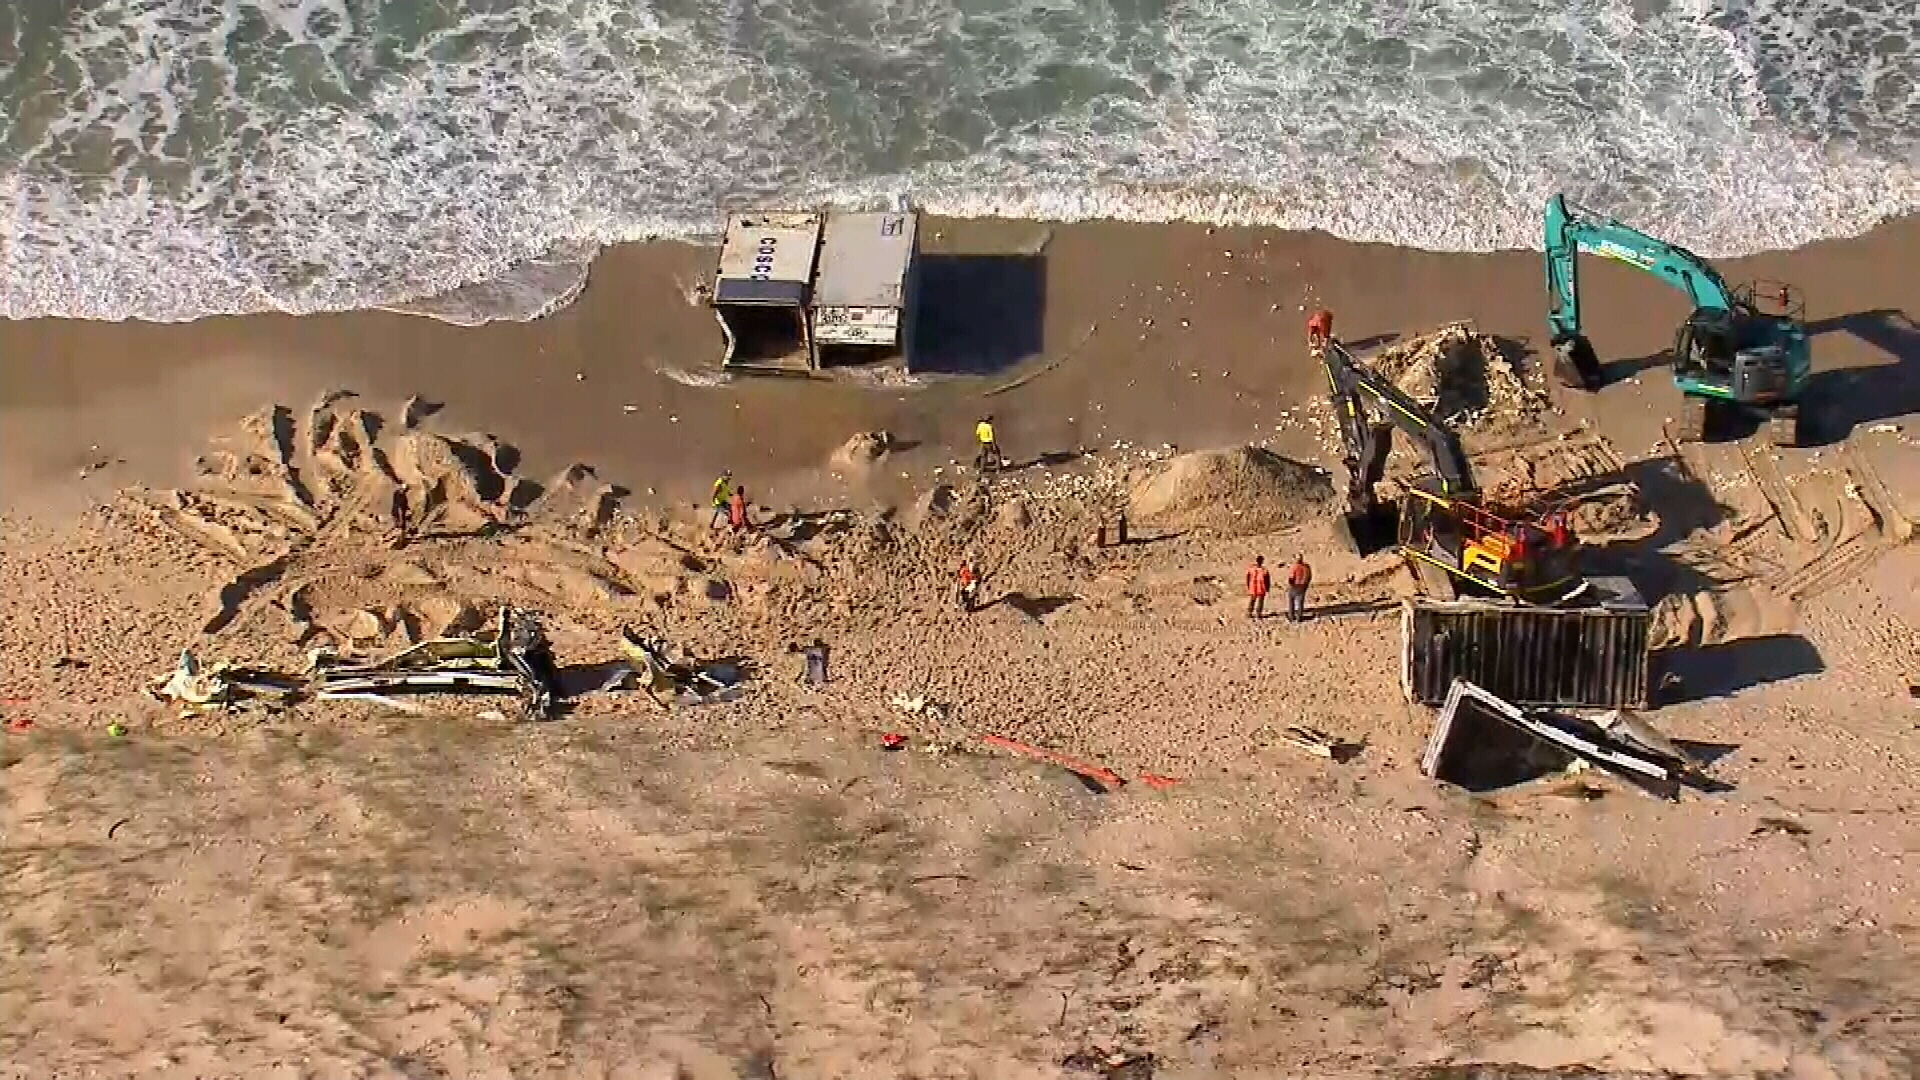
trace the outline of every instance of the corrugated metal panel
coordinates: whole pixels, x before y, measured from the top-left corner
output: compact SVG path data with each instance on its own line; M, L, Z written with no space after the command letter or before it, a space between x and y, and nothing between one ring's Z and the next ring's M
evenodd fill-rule
M1607 708L1645 708L1649 694L1649 612L1643 603L1611 601L1605 605L1563 610L1524 608L1489 602L1413 600L1407 603L1403 624L1403 684L1411 701L1434 706L1443 702L1454 679L1461 677L1517 705Z

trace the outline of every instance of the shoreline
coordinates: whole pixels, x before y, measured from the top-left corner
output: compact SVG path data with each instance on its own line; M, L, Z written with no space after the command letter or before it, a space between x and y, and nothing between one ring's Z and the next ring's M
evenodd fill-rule
M769 476L780 489L818 484L818 466L852 432L883 428L916 447L901 464L928 470L960 456L985 390L1033 376L990 401L1009 446L1051 450L1123 442L1196 446L1274 435L1288 408L1320 393L1319 374L1299 345L1306 311L1330 306L1342 337L1360 343L1463 319L1520 344L1539 363L1547 315L1538 252L1440 253L1343 241L1325 233L1187 225L927 218L924 249L948 268L923 311L923 343L931 343L936 371L915 386L732 378L719 386L687 385L718 377L718 338L710 313L687 303L688 290L710 270L711 249L678 241L650 241L603 249L574 303L534 322L461 326L393 311L225 316L175 324L48 319L0 322L0 484L10 513L104 459L98 483L170 482L207 432L269 400L303 402L337 387L395 401L415 394L445 404L450 422L486 428L545 464L595 463L615 482L680 499L722 467ZM1906 217L1859 237L1715 263L1731 282L1763 277L1800 284L1816 328L1870 312L1920 312L1920 218ZM1643 357L1663 350L1686 309L1682 296L1658 282L1602 259L1582 258L1589 331L1604 360ZM1847 333L1818 335L1816 370L1883 364L1885 349Z

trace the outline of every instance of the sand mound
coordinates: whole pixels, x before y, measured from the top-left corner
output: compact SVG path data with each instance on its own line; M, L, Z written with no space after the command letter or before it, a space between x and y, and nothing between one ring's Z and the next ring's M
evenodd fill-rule
M1204 529L1231 536L1253 535L1289 527L1317 514L1335 492L1330 478L1318 469L1255 447L1184 454L1167 460L1133 487L1128 501L1132 518L1161 528Z
M1469 427L1491 417L1509 418L1529 416L1546 406L1545 396L1527 385L1508 353L1494 337L1474 332L1469 323L1455 323L1419 336L1398 341L1366 360L1367 365L1451 424Z
M332 393L298 417L283 405L261 410L218 438L197 463L197 484L186 490L125 492L124 501L164 529L191 541L232 568L210 591L199 632L233 638L274 638L303 647L326 639L343 648L360 649L449 632L472 622L472 613L510 603L519 606L555 605L608 615L677 589L677 573L632 578L587 540L608 523L620 492L577 464L543 485L518 475L519 453L487 434L452 436L421 429L428 410L410 401L394 425L380 412L355 406L352 394ZM501 540L504 525L531 527Z
M894 445L894 440L890 433L885 431L856 433L832 455L831 463L838 469L858 469L871 467L878 464L890 454Z

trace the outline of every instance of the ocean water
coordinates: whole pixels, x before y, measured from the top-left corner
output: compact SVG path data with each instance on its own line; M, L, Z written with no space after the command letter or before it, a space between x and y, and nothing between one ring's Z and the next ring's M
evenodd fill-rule
M1907 0L635 0L5 0L0 26L0 315L179 320L215 313L397 307L459 322L535 317L574 296L598 247L633 237L710 235L728 202L779 199L857 205L906 193L932 212L966 215L1183 220L1325 229L1349 238L1447 250L1537 247L1541 202L1557 189L1712 257L1854 233L1920 207L1920 12Z

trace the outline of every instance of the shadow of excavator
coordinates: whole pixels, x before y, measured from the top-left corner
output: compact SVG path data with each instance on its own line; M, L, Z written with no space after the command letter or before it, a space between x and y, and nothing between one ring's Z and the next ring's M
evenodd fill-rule
M1920 413L1920 327L1904 310L1878 309L1810 322L1807 328L1811 338L1843 332L1889 356L1889 362L1866 367L1814 371L1804 396L1818 418L1808 444L1823 445L1844 441L1858 427Z

